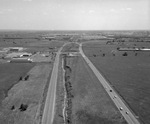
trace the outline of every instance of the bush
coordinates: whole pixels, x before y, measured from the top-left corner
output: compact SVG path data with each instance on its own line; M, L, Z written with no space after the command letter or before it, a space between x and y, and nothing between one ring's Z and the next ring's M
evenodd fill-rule
M128 56L127 52L126 52L121 55L125 56Z
M26 111L28 106L29 105L24 104L21 104L20 109L19 107L20 111Z
M105 54L105 53L103 53L102 55L104 58Z
M22 75L19 79L20 82L22 79Z
M118 50L121 48L117 47L117 51Z
M94 57L97 57L95 56L97 55L93 54Z
M26 82L28 80L29 76L28 74L24 79Z

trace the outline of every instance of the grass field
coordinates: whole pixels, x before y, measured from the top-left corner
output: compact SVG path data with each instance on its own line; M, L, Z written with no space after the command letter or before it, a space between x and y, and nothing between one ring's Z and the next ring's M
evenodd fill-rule
M79 45L74 43L69 43L71 44L67 44L63 49L62 52L78 52L79 50Z
M46 63L10 63L0 64L0 124L21 124L19 123L26 124L39 124L41 120L42 116L42 112L44 108L44 104L46 97L47 92L49 83L50 75L53 64L48 62L44 62ZM0 49L2 49L6 47L24 47L26 52L30 52L34 54L37 52L41 52L46 53L56 52L66 41L60 38L54 39L53 40L45 39L41 36L44 34L49 32L33 32L29 31L25 32L26 31L20 32L13 31L11 32L0 32ZM20 79L21 75L24 78ZM25 77L27 77L27 80L25 80ZM53 58L55 54L51 57ZM1 58L1 63L3 62Z
M124 51L117 51L116 48L120 45L116 44L106 45L106 42L101 42L97 43L89 43L85 44L83 48L85 53L97 68L106 78L110 83L114 87L127 103L135 113L139 117L141 121L145 122L146 124L150 123L150 110L149 112L150 104L150 97L149 99L150 93L150 75L149 77L150 71L150 52L144 52L140 51L136 52L131 51L127 51L127 56L123 56ZM134 43L138 46L150 46L150 44L148 43L144 43L143 45L138 43ZM132 46L133 43L128 43L122 44L125 46ZM137 53L137 55L134 54ZM102 55L105 54L104 56Z
M73 96L72 101L72 121L70 121L74 124L124 124L126 123L124 119L120 113L116 108L105 91L104 90L102 86L91 70L83 59L82 57L78 56L76 57L71 57L67 58L67 66L71 68L70 82L71 82L72 87L72 91L71 91Z
M62 36L59 36L58 38L51 40L43 38L43 35L51 32L37 31L21 31L19 32L15 31L11 31L9 32L0 32L0 48L7 47L23 47L28 48L25 51L33 53L38 52L48 51L53 52L57 51L59 47L60 48L66 41L67 40L63 40ZM52 31L50 35L53 35Z
M0 39L0 46L1 48L6 47L24 47L28 49L25 51L29 52L33 52L32 53L40 51L50 51L54 52L52 51L57 51L57 48L59 48L65 43L62 41L58 41L60 40L54 41L45 40L29 39L8 39L4 40Z
M9 124L7 123L14 124L21 124L19 123L26 124L39 124L40 120L41 120L43 107L44 103L44 99L45 95L46 95L45 90L47 91L48 84L49 82L49 78L52 67L52 65L50 64L38 64L32 68L28 73L29 76L27 80L22 80L13 86L8 92L8 96L4 99L3 99L0 111L0 124Z
M17 83L18 83L20 77L22 76L22 77L26 75L26 73L36 64L26 63L7 63L3 64L0 64L0 104L1 102L7 95L8 90L12 88L11 87Z

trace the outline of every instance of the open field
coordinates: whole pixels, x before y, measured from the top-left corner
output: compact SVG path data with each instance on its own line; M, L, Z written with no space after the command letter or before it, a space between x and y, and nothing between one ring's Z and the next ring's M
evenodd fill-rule
M55 52L64 44L65 40L60 40L61 38L51 40L49 39L45 39L42 37L43 33L41 32L23 32L19 33L15 32L5 32L7 33L0 32L0 49L2 50L3 48L12 47L19 47L28 48L24 50L24 52L28 52L33 54L34 55L30 57L37 63L6 63L7 59L2 57L1 58L0 62L5 64L0 64L0 74L1 72L0 79L0 94L0 100L1 104L0 108L0 124L4 124L8 123L15 124L21 124L19 123L26 124L39 124L41 120L42 116L47 92L51 73L51 70L53 65L53 61L55 56ZM11 53L9 50L7 54ZM3 52L2 55L3 57Z
M66 58L65 77L65 83L67 95L68 105L66 109L68 117L67 115L68 122L72 123L73 124L100 124L98 123L105 124L124 124L126 123L124 119L111 100L96 77L81 56L77 56L75 57L68 57Z
M84 45L83 49L85 53L97 68L106 78L110 83L123 98L130 107L141 121L146 123L146 124L150 123L150 121L149 117L150 113L148 108L150 108L150 97L149 99L150 93L150 84L149 86L150 79L149 75L150 71L150 52L146 51L146 52L142 51L118 51L117 48L120 47L132 47L136 45L138 47L150 47L150 43L148 42L140 43L142 42L132 42L116 43L116 42L108 44L107 41L100 41L96 43L90 43L84 44ZM123 56L125 52L127 53L127 56Z
M44 102L45 92L47 88L48 77L49 77L52 67L52 65L48 64L39 64L29 71L27 75L29 75L27 79L26 80L22 80L11 88L8 92L8 96L2 101L2 106L0 112L0 123L3 124L9 123L14 124L21 124L19 123L26 124L31 124L36 123L34 124L39 124L41 117L41 113L43 108Z
M57 36L54 32L49 33L51 32L42 31L44 32L36 31L19 31L21 32L13 31L8 31L6 32L0 32L0 49L1 49L5 47L21 47L28 48L24 51L33 53L38 52L43 52L47 51L52 52L56 52L66 41L64 37L60 35ZM47 36L51 36L55 37L53 39L47 38L45 37Z
M127 103L138 116L146 123L150 123L149 118L149 113L147 108L149 108L149 98L150 92L148 91L149 87L149 62L150 52L135 51L127 51L127 55L123 57L124 51L118 51L117 48L132 47L148 47L150 38L145 30L144 34L140 32L118 32L109 31L111 32L99 31L52 31L17 31L11 32L6 32L0 32L0 47L1 51L0 56L0 63L6 63L4 64L0 64L0 84L0 100L1 104L0 109L0 124L4 124L8 123L15 124L33 124L31 123L39 124L42 117L44 105L49 83L50 76L55 54L62 45L67 42L72 42L66 46L63 50L64 54L62 54L59 66L56 103L54 124L60 124L66 122L66 124L100 124L98 123L107 124L122 124L126 123L124 119L99 82L91 70L80 55L78 54L65 54L70 52L78 52L78 45L73 42L86 42L92 40L97 41L101 41L100 44L87 44L83 47L86 54L110 82L124 99L128 101ZM2 49L6 47L21 47L28 48L23 51L28 52L33 54L31 58L34 58L36 63L18 63L6 64L7 60L4 56ZM139 35L144 37L138 39ZM133 40L138 42L129 42ZM120 38L124 36L127 38ZM115 37L117 40L113 41ZM8 54L12 52L9 50Z
M52 41L41 39L43 40L31 39L12 39L14 40L10 39L5 39L7 40L0 39L0 46L1 48L6 47L23 47L28 48L28 49L24 51L30 52L34 53L32 52L45 51L55 51L58 50L56 49L60 47L65 43L62 41Z
M12 87L14 85L19 82L20 77L22 77L23 78L26 74L35 64L31 63L3 63L5 64L0 64L0 104L1 106L1 102L6 96L7 98L7 93Z
M79 45L74 43L71 43L67 45L63 48L62 52L79 52Z

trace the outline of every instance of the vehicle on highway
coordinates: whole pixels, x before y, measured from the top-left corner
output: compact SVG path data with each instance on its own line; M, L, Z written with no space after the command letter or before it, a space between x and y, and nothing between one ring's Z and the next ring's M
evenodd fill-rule
M116 94L114 97L115 98L117 98Z
M122 107L119 108L122 112L123 108Z
M129 114L129 112L126 112L126 114Z

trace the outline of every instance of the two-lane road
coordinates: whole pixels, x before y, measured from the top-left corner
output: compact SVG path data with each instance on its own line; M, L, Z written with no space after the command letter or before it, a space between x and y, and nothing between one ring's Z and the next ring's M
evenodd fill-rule
M80 53L89 66L92 70L100 82L103 86L110 97L115 104L116 106L119 110L125 119L128 123L129 124L140 124L136 117L134 115L125 104L122 100L121 98L114 90L109 84L107 81L102 75L96 68L92 63L85 55L83 52L82 48L82 44L78 44L80 45L79 49Z
M56 92L57 81L58 73L59 60L61 52L61 51L65 45L69 44L70 43L65 43L58 51L56 55L54 63L53 68L51 75L50 81L47 94L45 105L42 118L42 124L52 124L54 119L55 110L55 106Z

